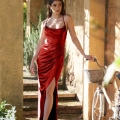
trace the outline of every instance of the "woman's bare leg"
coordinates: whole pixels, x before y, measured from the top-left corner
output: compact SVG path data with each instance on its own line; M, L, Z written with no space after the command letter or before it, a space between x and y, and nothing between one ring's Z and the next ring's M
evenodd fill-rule
M43 120L48 120L49 115L51 111L53 104L53 94L55 87L55 77L51 82L47 89L46 90L46 98L45 102L44 113Z

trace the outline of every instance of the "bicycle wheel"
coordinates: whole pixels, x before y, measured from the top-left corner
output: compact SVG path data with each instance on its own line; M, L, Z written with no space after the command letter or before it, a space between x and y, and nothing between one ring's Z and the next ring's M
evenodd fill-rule
M94 94L94 96L92 106L92 120L103 120L104 114L104 112L105 108L104 110L105 105L104 107L105 100L104 102L105 98L104 100L104 95L102 91L98 90L96 90Z

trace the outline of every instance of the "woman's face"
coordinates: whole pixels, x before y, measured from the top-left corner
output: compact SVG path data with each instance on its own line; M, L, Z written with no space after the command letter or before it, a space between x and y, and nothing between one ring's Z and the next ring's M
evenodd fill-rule
M60 13L62 9L62 4L59 0L55 0L51 5L50 8L54 14L60 14Z

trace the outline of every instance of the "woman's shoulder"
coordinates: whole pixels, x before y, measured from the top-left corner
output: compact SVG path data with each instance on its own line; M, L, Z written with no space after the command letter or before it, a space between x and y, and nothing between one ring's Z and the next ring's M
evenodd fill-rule
M64 15L65 20L68 21L72 19L72 16L69 14L65 14L67 15Z
M48 19L46 19L42 21L43 26L45 23L46 25L46 23Z
M48 20L48 18L44 20L41 22L41 24L44 28L45 27Z
M64 18L66 22L68 22L72 20L73 19L71 15L70 14L66 14L65 16L64 14Z
M65 14L64 17L68 19L72 18L73 17L69 14Z

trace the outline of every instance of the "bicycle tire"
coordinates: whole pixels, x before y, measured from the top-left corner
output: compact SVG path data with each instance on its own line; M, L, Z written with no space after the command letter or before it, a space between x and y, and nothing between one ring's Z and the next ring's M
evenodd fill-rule
M98 90L96 90L94 94L92 105L92 120L102 120L104 116L105 108L105 98L103 93Z

